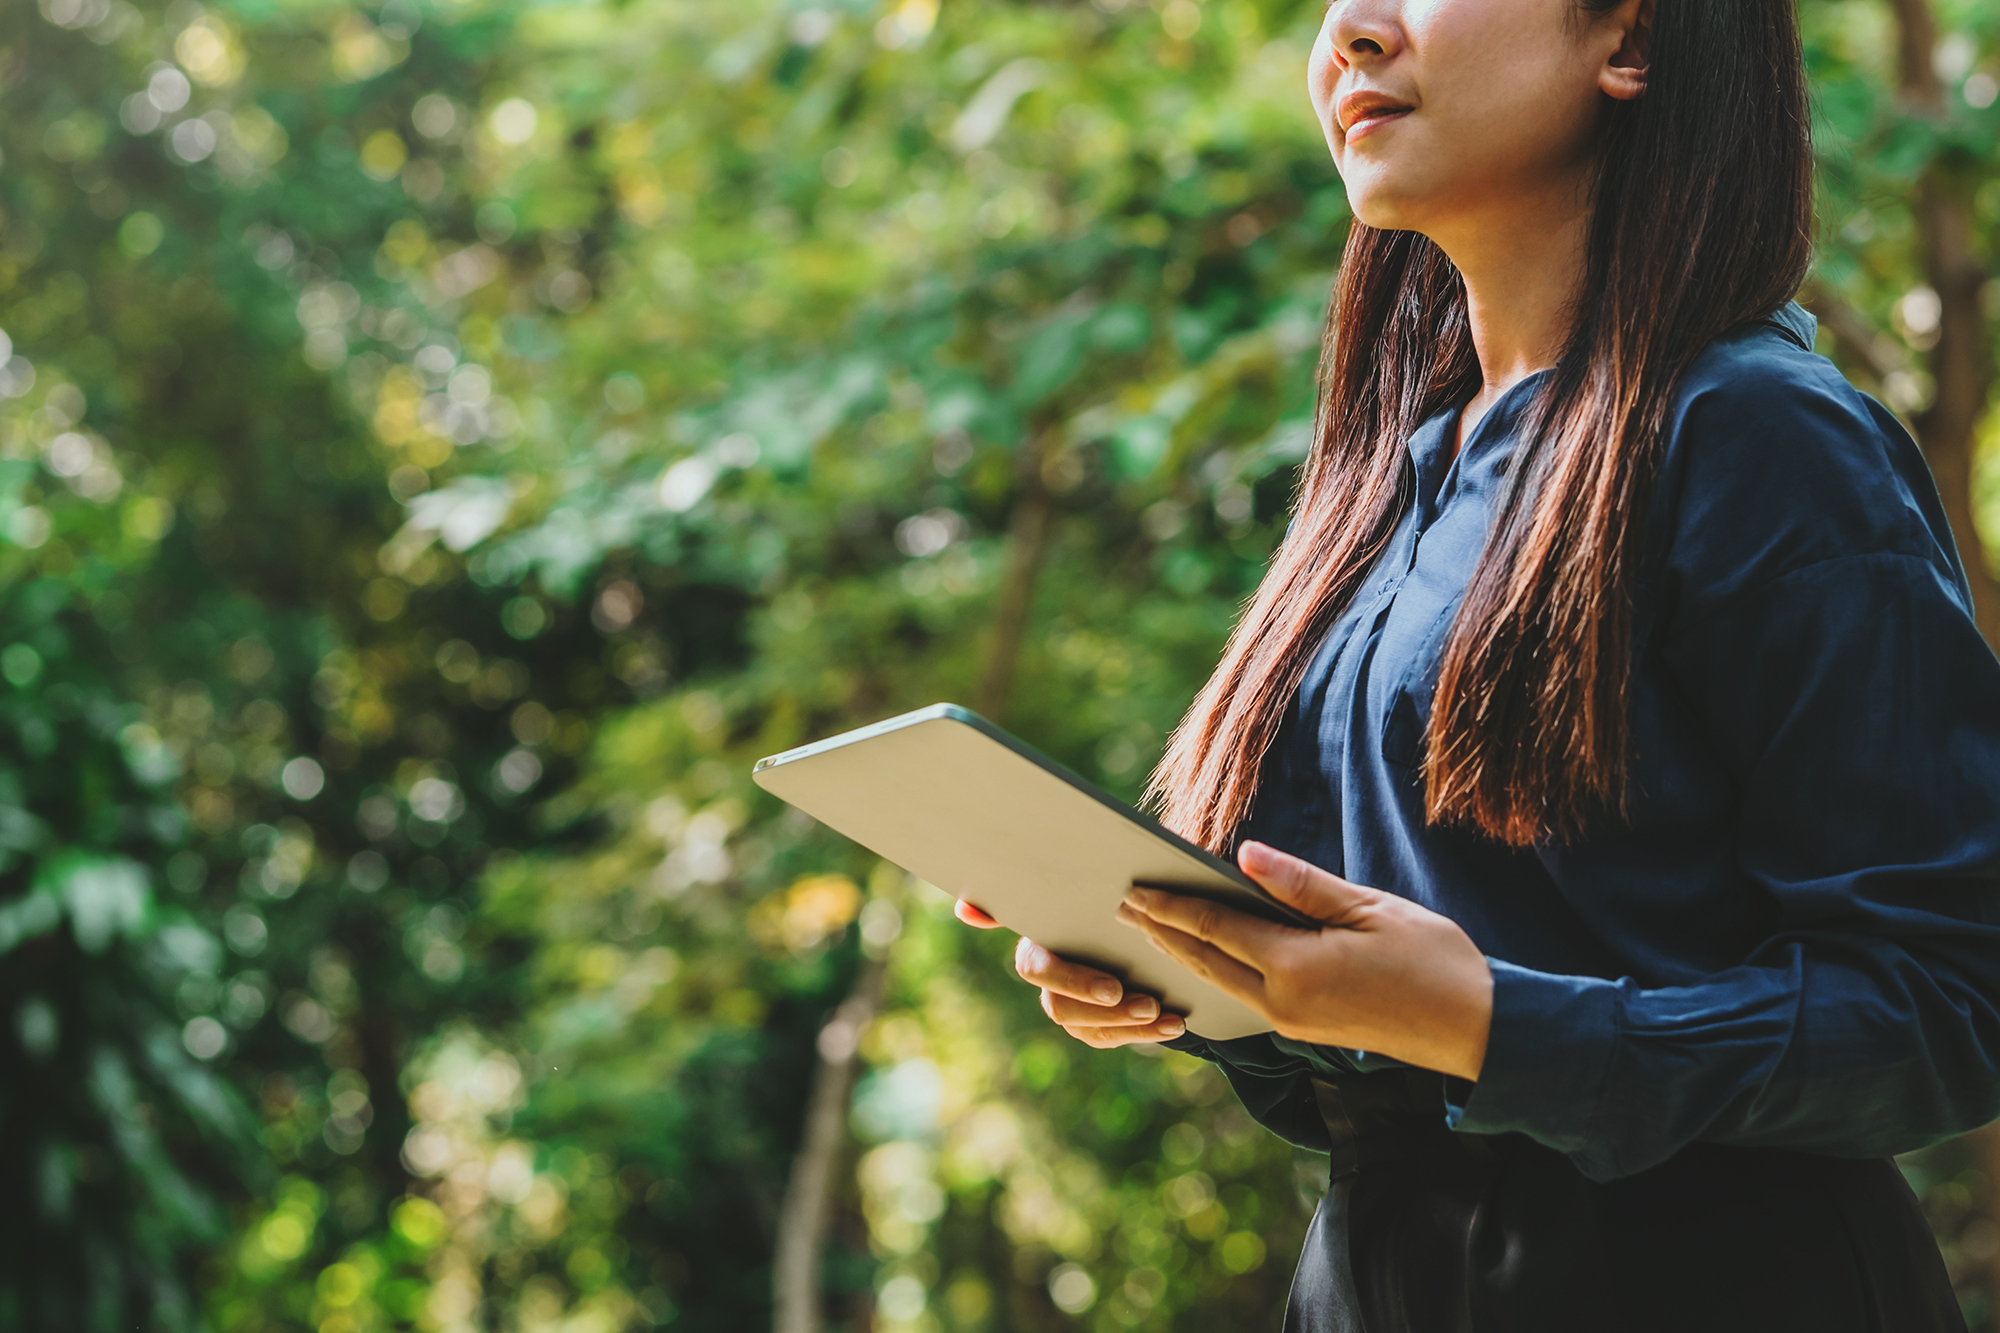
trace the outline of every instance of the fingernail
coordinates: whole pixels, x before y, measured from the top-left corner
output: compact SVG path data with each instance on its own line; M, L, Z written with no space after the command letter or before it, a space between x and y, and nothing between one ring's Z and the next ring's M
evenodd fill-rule
M1150 890L1136 886L1128 889L1124 902L1142 910L1151 902L1153 894Z
M1152 997L1141 996L1133 999L1126 1005L1126 1011L1129 1016L1142 1020L1150 1020L1158 1014L1158 1004Z
M1117 1003L1122 993L1121 988L1114 983L1106 982L1092 986L1092 996L1099 1003L1108 1005Z
M1177 1017L1169 1017L1159 1025L1159 1030L1169 1037L1177 1037L1185 1031L1185 1023Z

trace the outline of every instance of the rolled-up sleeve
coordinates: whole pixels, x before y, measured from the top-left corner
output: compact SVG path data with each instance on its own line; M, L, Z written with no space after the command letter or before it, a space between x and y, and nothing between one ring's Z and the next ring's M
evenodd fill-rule
M1774 930L1737 965L1687 984L1650 987L1625 979L1553 975L1494 960L1494 1016L1486 1061L1477 1084L1453 1082L1449 1117L1460 1130L1524 1133L1569 1155L1593 1180L1620 1178L1659 1163L1694 1140L1862 1157L1910 1151L2000 1116L2000 666L1977 630L1947 534L1943 546L1832 555L1769 575L1708 602L1693 598L1663 639L1664 667L1741 797L1735 861L1745 892L1766 896Z

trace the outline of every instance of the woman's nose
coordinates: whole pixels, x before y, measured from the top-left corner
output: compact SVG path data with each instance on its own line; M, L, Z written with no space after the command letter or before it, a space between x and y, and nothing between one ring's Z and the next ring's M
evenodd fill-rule
M1399 4L1394 0L1334 0L1329 17L1330 48L1335 62L1343 70L1356 65L1367 65L1396 54L1402 46Z

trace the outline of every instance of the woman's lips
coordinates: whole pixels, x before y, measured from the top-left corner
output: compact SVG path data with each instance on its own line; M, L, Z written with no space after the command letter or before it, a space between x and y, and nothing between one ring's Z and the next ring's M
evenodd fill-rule
M1344 143L1350 145L1384 125L1408 114L1412 108L1384 108L1367 113L1356 121L1344 132Z
M1395 95L1383 89L1357 87L1338 99L1336 117L1344 137L1350 140L1369 131L1376 125L1414 109L1414 104L1400 101Z

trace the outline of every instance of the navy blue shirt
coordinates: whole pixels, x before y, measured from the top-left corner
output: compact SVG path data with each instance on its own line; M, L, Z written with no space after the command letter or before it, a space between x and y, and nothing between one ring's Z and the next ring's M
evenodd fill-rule
M1317 652L1268 757L1251 817L1241 831L1358 883L1402 895L1457 921L1488 958L1494 979L1492 1030L1478 1083L1443 1078L1439 1116L1462 1131L1523 1133L1568 1155L1589 1178L1608 1181L1656 1165L1693 1140L1862 1157L1908 1151L2000 1116L2000 664L1974 627L1969 590L1934 483L1917 447L1893 417L1812 350L1814 319L1795 304L1704 349L1676 393L1634 598L1631 823L1594 828L1579 840L1515 850L1468 829L1427 825L1418 768L1445 636L1486 538L1523 412L1544 371L1508 389L1453 456L1458 410L1440 411L1408 440L1417 496L1376 567ZM1313 1074L1355 1076L1395 1061L1266 1034L1216 1043L1189 1035L1168 1044L1218 1061L1253 1114L1295 1143L1325 1144L1307 1081Z

